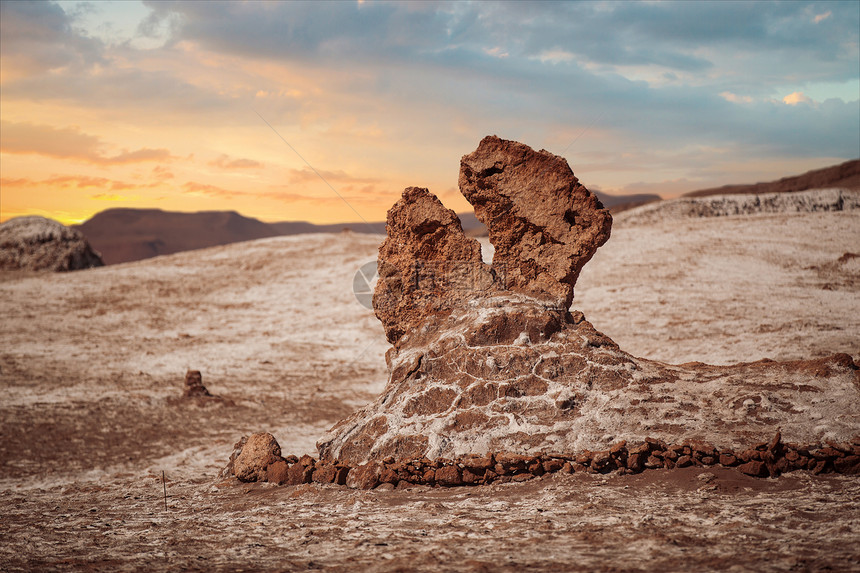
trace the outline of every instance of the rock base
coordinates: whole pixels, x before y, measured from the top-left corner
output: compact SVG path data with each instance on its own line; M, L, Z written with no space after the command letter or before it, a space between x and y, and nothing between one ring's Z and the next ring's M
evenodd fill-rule
M692 467L728 467L754 477L776 477L788 472L806 470L816 475L832 473L860 475L860 434L849 443L801 444L783 443L779 431L769 442L756 444L741 451L720 450L705 441L687 440L679 444L667 444L661 440L648 438L643 442L632 445L622 441L603 451L584 451L577 454L545 453L526 455L504 452L431 460L425 457L398 459L391 457L355 466L340 462L320 461L306 455L301 457L274 455L281 450L271 434L255 434L238 442L222 476L234 476L243 481L271 482L280 485L298 485L312 483L341 485L356 489L417 485L436 487L474 486L526 481L552 473L635 474L648 470ZM250 447L246 444L266 444L266 448Z

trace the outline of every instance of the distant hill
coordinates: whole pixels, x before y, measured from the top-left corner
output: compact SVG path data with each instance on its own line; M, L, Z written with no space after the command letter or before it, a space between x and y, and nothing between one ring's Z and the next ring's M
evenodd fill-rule
M660 196L656 194L641 194L619 195L611 195L598 191L593 191L604 206L613 214L641 205L661 200Z
M779 193L828 188L860 189L860 158L822 169L809 171L801 175L787 177L774 181L743 185L729 185L690 192L683 195L685 197L699 197L715 195Z
M172 212L155 209L116 208L103 211L76 227L85 235L94 249L100 253L105 264L116 264L185 251L275 236L327 232L340 232L346 229L360 233L385 233L385 222L359 222L319 225L303 221L295 221L267 223L241 215L233 211L209 211L190 213ZM618 196L610 195L597 191L597 195L606 207L615 212L616 208L658 200L660 196L647 194ZM471 236L486 236L486 229L473 213L458 214L465 232Z
M274 236L282 234L267 224L256 219L245 217L233 211L214 211L191 213L168 212L157 209L129 209L121 208L102 211L77 227L87 238L95 250L99 251L105 264L114 264L144 259L160 255Z

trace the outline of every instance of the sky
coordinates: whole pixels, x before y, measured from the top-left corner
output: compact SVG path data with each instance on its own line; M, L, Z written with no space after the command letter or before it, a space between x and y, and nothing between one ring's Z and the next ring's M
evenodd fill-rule
M667 198L705 187L770 180L860 157L860 2L432 2L24 2L0 1L0 221L35 213L71 224L113 207L156 208L173 211L231 210L266 221L306 220L317 223L381 220L406 186L427 187L458 213L471 209L457 190L460 157L474 150L484 136L493 134L565 157L584 186L612 194L657 193Z

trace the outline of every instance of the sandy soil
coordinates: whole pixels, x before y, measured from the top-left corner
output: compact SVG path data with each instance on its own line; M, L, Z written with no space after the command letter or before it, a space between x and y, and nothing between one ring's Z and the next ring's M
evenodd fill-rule
M4 397L0 403L0 570L137 570L144 569L237 570L568 570L860 570L860 480L856 477L815 477L802 473L771 480L750 479L729 470L652 471L638 476L569 476L475 489L358 492L329 486L273 487L220 480L217 475L239 436L266 429L277 437L285 453L315 453L314 443L327 428L381 391L386 379L383 330L370 311L356 302L351 289L355 270L374 257L381 236L337 234L274 238L67 274L8 273L0 277L0 381ZM614 228L613 237L584 270L573 305L633 354L673 362L803 358L842 352L860 356L860 259L841 256L860 252L860 215L855 212L734 217ZM186 370L201 369L205 386L227 402L178 401ZM167 477L168 509L164 509L162 470Z

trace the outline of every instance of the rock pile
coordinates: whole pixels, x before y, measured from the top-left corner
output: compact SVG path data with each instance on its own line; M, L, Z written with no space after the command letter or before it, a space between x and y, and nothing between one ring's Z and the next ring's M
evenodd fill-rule
M649 438L633 446L621 441L602 451L583 451L576 454L546 453L527 455L505 452L466 455L455 459L421 457L396 459L392 456L353 467L341 462L319 461L307 455L280 457L280 448L272 435L266 433L256 434L238 444L225 474L237 476L241 481L261 481L284 485L299 485L307 483L336 484L358 489L372 489L384 484L395 486L417 485L450 487L527 481L544 475L556 473L608 473L635 474L649 469L697 467L733 467L745 474L756 477L776 477L786 472L807 470L817 475L823 473L860 474L860 434L849 443L831 443L808 446L782 443L781 435L778 431L772 439L739 452L720 450L708 442L689 440L679 444L667 444L660 440Z
M30 216L11 219L0 225L0 270L69 271L104 266L101 256L92 249L84 236L78 231L67 227L53 220L37 216Z

